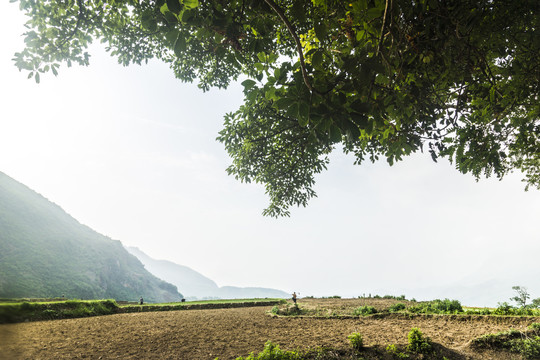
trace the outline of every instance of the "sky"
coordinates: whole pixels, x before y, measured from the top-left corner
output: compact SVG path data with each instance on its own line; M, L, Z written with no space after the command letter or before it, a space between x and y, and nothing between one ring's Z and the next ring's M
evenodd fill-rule
M423 299L438 297L457 298L470 305L493 305L512 296L511 285L526 286L534 299L540 296L540 191L533 189L525 193L520 174L511 174L501 181L493 178L477 181L470 175L459 174L445 159L435 164L428 154L416 154L391 167L385 161L354 166L354 159L335 150L328 170L316 178L317 197L305 208L292 208L291 218L266 218L261 215L268 202L261 185L240 183L224 171L231 161L221 144L215 141L225 113L236 110L242 102L241 85L233 84L228 90L203 93L196 85L179 82L167 65L153 60L148 65L124 67L97 45L91 47L90 67L60 67L58 77L48 74L37 84L12 64L13 53L23 49L24 18L17 3L0 2L0 30L2 34L0 62L0 170L54 202L80 222L128 246L136 246L153 258L169 260L190 267L215 281L218 285L269 287L306 295L355 297L365 294L391 294Z

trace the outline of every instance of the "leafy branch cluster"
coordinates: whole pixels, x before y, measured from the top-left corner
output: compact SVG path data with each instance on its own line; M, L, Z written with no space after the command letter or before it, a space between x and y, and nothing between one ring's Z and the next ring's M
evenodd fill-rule
M26 48L15 55L15 64L39 82L41 73L51 71L56 74L60 63L88 65L90 55L85 51L93 39L100 39L121 64L142 63L154 57L167 62L180 80L190 82L198 80L198 86L205 91L213 87L224 88L239 78L243 79L245 102L237 111L226 116L225 126L218 137L234 161L227 171L242 181L263 183L271 202L264 214L272 216L289 215L290 206L305 205L314 195L314 177L326 168L329 153L339 144L356 158L356 163L384 158L391 164L414 152L427 151L436 162L441 156L453 162L458 170L476 177L494 175L499 178L516 169L523 172L527 186L540 187L540 68L537 1L445 0L398 1L390 0L256 0L210 1L186 0L108 1L54 0L38 1L20 0L20 7L30 18L25 36Z

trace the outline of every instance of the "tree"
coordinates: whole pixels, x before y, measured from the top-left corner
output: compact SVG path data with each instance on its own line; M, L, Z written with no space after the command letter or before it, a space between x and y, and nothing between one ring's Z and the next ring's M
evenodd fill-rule
M264 213L273 216L288 215L290 205L304 205L316 195L313 189L315 175L327 168L329 153L340 144L346 153L353 153L357 164L382 157L391 164L414 152L427 150L435 162L442 157L452 162L458 170L476 177L495 175L499 178L514 170L522 171L526 185L540 188L540 60L539 13L537 0L413 0L405 1L383 0L232 0L154 0L144 1L20 0L20 7L30 17L25 35L26 48L15 55L14 62L39 83L41 73L51 71L56 75L60 63L88 65L87 45L94 39L101 40L122 65L142 63L153 57L169 63L177 78L189 82L196 80L203 92L212 87L225 88L233 81L243 79L245 102L238 110L225 116L225 125L218 137L232 158L228 173L245 182L263 183L271 203Z
M517 292L517 296L510 298L510 300L515 301L518 305L522 307L526 307L527 300L530 299L530 295L528 292L527 288L520 286L513 286L512 289Z

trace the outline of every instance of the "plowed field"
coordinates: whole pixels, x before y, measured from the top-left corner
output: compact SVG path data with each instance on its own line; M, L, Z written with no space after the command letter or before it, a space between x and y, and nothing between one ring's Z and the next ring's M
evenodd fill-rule
M528 318L513 318L440 316L408 318L403 317L338 319L319 318L272 317L267 314L271 307L200 310L122 314L97 317L0 325L0 359L7 359L216 359L226 360L261 351L266 341L270 340L280 345L282 349L304 349L325 346L341 349L349 348L346 336L356 331L362 333L366 346L385 346L392 343L405 345L410 328L418 327L436 343L448 349L457 359L509 359L508 355L473 352L468 345L470 340L481 335L511 329L524 329L531 323L540 320ZM307 306L360 306L359 300L300 300Z

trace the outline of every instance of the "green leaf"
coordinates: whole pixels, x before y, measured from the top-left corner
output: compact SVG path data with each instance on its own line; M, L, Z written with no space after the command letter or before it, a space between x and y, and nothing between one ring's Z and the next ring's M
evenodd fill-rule
M293 102L289 107L287 111L287 115L292 116L290 117L298 118L299 109L299 105L298 102Z
M342 134L340 128L333 124L330 128L330 140L333 142L340 142L342 139Z
M293 18L298 20L300 22L304 22L306 19L306 11L304 7L304 1L300 0L296 0L293 4L291 10L291 14Z
M307 126L308 123L310 118L309 113L309 106L308 104L304 102L300 102L299 105L298 117L299 123L302 126Z
M188 9L193 9L199 6L199 1L197 0L184 0L183 3L187 10Z
M265 98L270 100L274 100L276 97L275 93L277 88L271 87L265 92Z
M186 42L185 38L181 32L180 31L174 45L174 52L177 57L181 57L183 53L186 49Z
M256 84L256 82L255 81L251 79L247 79L242 82L241 85L244 86L244 90L248 90L255 86Z
M153 14L152 10L148 9L142 13L141 18L141 24L143 28L149 31L153 32L157 30L157 22L153 15Z
M294 101L293 99L285 97L283 97L278 99L274 102L274 106L278 109L281 110L285 110L289 108Z
M317 37L320 41L323 41L325 38L327 34L328 29L325 23L321 22L322 23L315 24L314 27L315 33Z
M34 77L35 81L35 82L39 84L40 82L40 76L38 72L36 72Z
M166 3L168 10L176 14L178 14L183 10L184 6L179 0L167 0Z
M317 50L313 55L311 60L312 64L315 68L320 69L322 66L323 58L323 54L322 50Z

